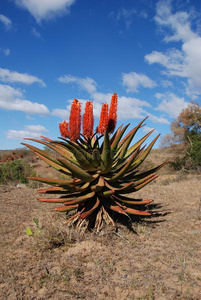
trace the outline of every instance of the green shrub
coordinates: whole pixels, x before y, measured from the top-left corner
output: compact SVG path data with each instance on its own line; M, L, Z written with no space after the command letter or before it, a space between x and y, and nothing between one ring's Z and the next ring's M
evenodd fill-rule
M27 183L27 176L33 176L34 174L34 172L33 168L30 167L29 164L21 160L16 160L12 161L4 162L4 163L0 165L0 184L7 184L11 182L14 183Z
M192 166L201 166L201 136L200 132L199 134L197 134L196 133L191 135L192 145L189 151L190 156L192 160Z

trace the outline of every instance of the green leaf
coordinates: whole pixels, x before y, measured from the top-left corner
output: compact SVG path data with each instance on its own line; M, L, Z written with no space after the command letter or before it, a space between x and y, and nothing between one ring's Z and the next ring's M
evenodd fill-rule
M135 186L135 190L137 191L139 190L146 185L158 177L160 175L155 175L155 173L151 174L148 176L136 182L134 186Z
M70 201L75 199L77 197L75 196L69 196L71 197L66 198L68 197L62 198L55 198L57 199L51 198L38 198L36 199L40 202L53 203L65 203L66 201Z
M109 181L109 182L116 181L122 178L128 170L132 164L135 159L137 154L138 154L138 150L137 152L138 149L136 149L136 150L128 161L125 165L125 166L120 169L120 171L115 174Z
M62 187L48 187L50 188L42 189L37 190L37 193L41 193L56 194L70 194L77 191L75 187L72 187L72 189L68 188L70 189L65 189Z
M128 156L130 155L139 147L140 147L147 138L153 133L154 129L153 129L137 142L127 150L125 157L126 158L130 157Z
M65 143L65 146L63 142L60 142L60 143L71 151L74 155L76 159L80 165L81 168L91 171L94 171L95 169L91 162L92 160L92 155L86 151L82 149L76 143L69 141L67 142L69 143Z
M135 169L143 162L150 152L157 139L159 138L160 134L150 143L150 144L139 157L131 166L130 170L128 171L133 171Z
M48 164L55 169L67 175L73 175L65 168L64 168L62 164L57 160L47 154L46 152L35 147L24 143L20 143L22 144L29 148L32 151L39 157Z
M65 165L68 170L73 174L74 174L74 176L80 179L85 182L92 182L94 179L91 175L79 167L70 162L66 160L61 162ZM60 161L61 161L61 159L57 159Z
M47 152L31 145L24 143L20 143L23 145L27 147L35 153L41 155L41 157L43 157L51 161L52 162L56 163L54 164L62 165L57 161L58 160L47 153Z
M132 189L133 191L134 183L132 182L130 182L126 184L122 187L115 191L117 194L126 194L130 192Z
M95 194L95 192L91 192L83 195L79 195L81 196L77 197L74 199L70 201L65 202L65 205L74 204L79 204L83 203L92 198L93 198L93 197Z
M51 211L65 212L73 210L79 207L77 206L79 205L70 205L68 206L64 206L53 209Z
M39 222L38 219L34 218L33 219L34 224L35 223L37 227L39 226Z
M105 191L104 191L100 193L99 194L103 197L108 197L114 194L116 192L113 190L107 190Z
M93 149L92 154L92 163L96 168L100 166L101 162L101 158L100 151L97 149Z
M120 145L120 146L123 145L123 146L119 155L119 159L121 160L124 159L125 155L130 144L135 135L140 127L142 127L142 123L147 119L147 117L143 120L133 129L121 140Z
M117 134L119 134L120 130L121 131L123 124L118 128L116 130L112 135L112 137L110 134L110 143L112 146L112 144L116 138Z
M54 143L54 141L48 139L43 137L43 139L50 141L48 142L48 143L43 141L43 140L27 138L24 139L26 140L30 140L35 142L40 143L48 147L65 158L66 158L71 161L71 162L76 163L75 158L74 160L71 154L71 152L66 149L62 148L61 145L59 145L59 141L55 143L58 143L58 144L55 145L50 144L50 142L53 143Z
M141 211L131 208L126 208L125 211L126 213L140 216L151 216L151 213L150 213L146 211Z
M139 174L135 174L132 172L133 173L126 175L124 178L123 176L123 180L128 181L128 180L131 181L136 181L144 178L154 173L160 169L167 163L169 162L167 161L163 163L158 166L147 171L143 172Z
M91 190L95 192L99 192L103 189L105 185L105 181L103 177L101 176L98 178L93 182L92 182L91 186Z
M80 183L82 181L73 181L58 179L45 178L39 177L27 177L27 179L28 179L41 182L44 183L51 184L55 184L61 186L67 186L71 187Z
M119 143L124 133L130 124L131 123L127 124L121 131L120 129L122 126L119 128L113 141L112 140L111 149L114 154L115 153L117 148L118 148Z
M30 228L28 226L26 229L26 234L29 236L33 236L34 234Z
M98 207L100 203L100 201L97 197L96 199L93 200L95 201L91 201L88 203L87 204L84 209L82 213L80 214L79 219L84 219L90 216Z
M120 214L127 215L124 210L125 209L123 209L118 205L117 204L113 199L108 197L109 198L101 198L101 202L107 207L112 210Z
M110 144L109 136L107 131L106 130L104 137L103 148L101 156L101 172L99 173L103 174L108 173L111 169L113 161L113 156Z
M114 195L112 196L117 200L127 204L134 205L145 205L149 204L153 202L153 200L149 199L145 200L139 199L131 199L131 198L119 195L118 196Z
M135 184L134 182L131 182L122 188L118 189L120 190L115 191L116 194L122 194L131 193L135 192L139 190L152 181L158 177L158 175L151 174L150 176L147 176L147 178L145 178Z

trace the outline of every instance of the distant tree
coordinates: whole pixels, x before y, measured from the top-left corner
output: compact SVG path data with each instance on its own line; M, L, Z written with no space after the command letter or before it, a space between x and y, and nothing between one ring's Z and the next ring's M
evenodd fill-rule
M172 122L170 127L172 132L163 137L160 146L164 147L167 146L179 145L183 148L184 156L182 159L183 163L186 163L187 161L193 166L197 165L201 165L201 107L198 102L191 101L187 107L183 109L177 118Z

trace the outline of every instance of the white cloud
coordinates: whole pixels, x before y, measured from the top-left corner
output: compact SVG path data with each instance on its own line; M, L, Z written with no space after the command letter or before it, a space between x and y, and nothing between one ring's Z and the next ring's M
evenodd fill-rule
M26 119L30 120L34 120L34 117L29 115L26 115Z
M40 32L39 32L34 28L33 27L31 32L35 37L40 38L41 38L41 36Z
M10 30L12 27L12 22L9 18L4 15L0 14L0 20L4 25L6 29L6 30Z
M186 65L185 60L185 56L183 52L177 49L171 49L167 51L166 54L160 53L162 52L155 51L145 56L145 59L149 64L158 63L165 67L167 69L166 72L163 72L164 74L178 76L182 77L186 77L187 73L186 75L185 69Z
M121 8L117 13L113 11L108 14L110 15L108 15L113 21L117 21L118 22L122 20L124 21L127 29L129 29L131 26L133 22L136 18L137 17L139 17L145 19L148 17L147 11L143 10L140 12L139 12L135 9L131 9Z
M117 19L118 20L123 19L126 25L127 29L129 29L133 21L134 17L135 14L136 16L137 11L134 9L128 10L124 8L122 8L118 13L116 17Z
M69 110L63 109L53 109L52 111L52 115L55 116L60 117L62 119L67 119L68 121L69 115Z
M168 93L162 94L158 93L154 96L156 96L156 98L162 100L162 101L155 110L162 111L168 114L170 117L175 118L177 117L183 108L187 107L188 103L185 101L184 97L179 97L173 93Z
M96 88L97 84L96 83L93 79L89 77L83 78L76 77L71 75L65 75L57 79L62 83L66 83L67 84L72 83L76 84L82 89L86 91L90 94L94 94L92 93L96 92Z
M144 10L143 9L140 13L140 17L144 18L142 19L147 19L148 17L148 13Z
M144 118L147 114L147 112L142 108L145 107L150 107L150 104L145 101L140 100L136 98L130 97L121 96L118 100L118 119L135 119Z
M164 27L164 26L168 27L172 30L173 34L174 35L165 36L164 40L167 42L172 41L178 41L182 40L184 42L188 41L192 39L196 38L196 34L191 30L191 25L189 21L190 16L191 15L186 12L178 12L172 15L170 1L164 0L162 0L157 3L156 8L156 13L155 20L160 26Z
M25 130L35 132L39 132L39 133L43 132L47 132L50 130L47 130L44 126L40 125L26 125L25 128Z
M159 26L166 29L170 29L173 35L165 35L164 41L168 43L169 42L181 42L181 50L172 48L167 50L165 53L156 51L146 55L145 58L149 64L157 63L163 66L166 71L162 72L168 75L181 77L187 79L188 86L187 89L188 93L192 95L195 94L201 94L201 37L197 33L192 30L190 21L191 17L190 13L184 12L178 12L173 14L171 10L170 1L159 1L157 5L155 20Z
M163 53L156 51L152 51L152 53L145 56L145 60L147 60L149 64L158 63L162 64L163 66L167 66L169 61L169 60L168 56L163 54Z
M23 8L28 10L29 11L31 15L33 15L37 22L40 23L42 19L51 19L57 16L60 16L69 13L69 10L70 6L77 0L15 0L15 3Z
M148 115L151 121L157 123L166 124L170 124L170 123L166 118L162 117L158 117L149 113L148 114Z
M152 131L153 129L155 133L158 133L157 129L156 131L155 128L152 128L147 126L143 126L142 129L145 133L148 133Z
M148 88L152 88L156 86L156 83L151 79L145 75L144 74L140 74L133 72L129 72L131 73L123 73L122 76L123 81L123 85L127 87L127 92L138 92L138 88L141 86L142 87Z
M113 93L108 93L106 94L98 92L94 92L92 95L93 99L97 102L102 103L100 104L105 103L110 103L111 98L112 94Z
M47 130L44 126L38 125L29 125L25 126L24 130L8 130L6 133L8 139L24 140L22 139L26 138L38 138L44 133L42 132L47 132L50 130Z
M0 83L0 108L7 110L12 110L21 111L30 114L49 114L49 110L48 109L45 105L37 103L38 102L33 102L23 99L23 93L19 90L12 87L8 85L1 85Z
M173 83L171 81L167 80L161 80L161 85L166 88L168 87L172 87L173 85Z
M12 82L10 83L16 82L23 83L29 85L34 83L38 83L44 87L46 86L42 79L37 78L39 77L34 76L24 73L19 73L15 71L11 71L7 69L0 68L0 80L4 82Z
M10 55L10 49L6 48L0 48L0 52L4 52L2 53L6 56Z

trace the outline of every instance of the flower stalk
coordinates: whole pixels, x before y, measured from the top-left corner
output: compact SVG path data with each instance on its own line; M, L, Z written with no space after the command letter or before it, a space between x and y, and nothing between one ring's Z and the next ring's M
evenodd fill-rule
M85 111L83 117L83 136L87 138L91 138L93 134L94 121L93 110L93 102L91 101L87 101L85 107Z
M97 130L98 133L100 134L104 134L106 131L108 124L108 104L106 103L102 105L100 119L99 124Z

